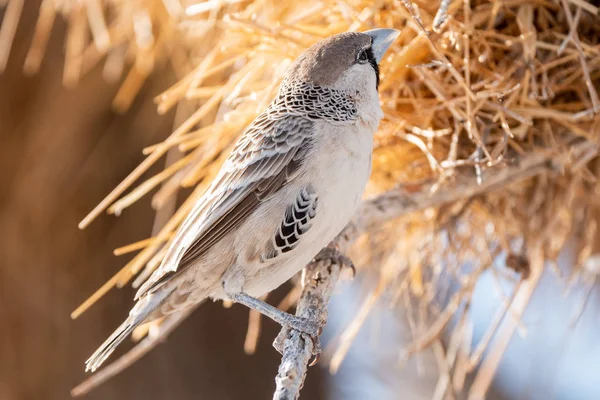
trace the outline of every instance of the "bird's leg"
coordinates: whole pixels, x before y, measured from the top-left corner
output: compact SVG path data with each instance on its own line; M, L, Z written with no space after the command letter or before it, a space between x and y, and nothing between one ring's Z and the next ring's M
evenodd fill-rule
M293 328L287 326L283 326L273 343L273 347L282 355L284 354L284 348L286 340L290 337L291 332ZM306 333L301 332L305 341L309 340L313 343L312 351L312 355L315 356L314 360L311 362L310 366L314 365L317 362L322 351L322 348L319 337L318 335L310 335ZM319 335L321 330L319 326Z
M244 282L244 278L239 269L230 269L225 275L222 280L222 286L225 293L232 301L236 302L256 311L280 324L285 331L296 330L309 337L316 343L315 348L321 348L318 345L318 336L320 333L321 327L319 322L292 315L254 297L249 295L243 291ZM283 343L279 347L277 339L273 345L279 352L283 352Z
M234 301L259 312L264 315L270 318L284 327L296 330L306 334L312 337L317 337L321 328L318 323L299 317L297 317L281 310L265 302L251 296L243 292L238 292L236 293L228 293L228 296Z
M324 261L340 266L340 268L350 271L353 278L355 275L356 269L351 259L341 252L341 251L335 244L331 244L324 248L313 258L312 263L317 263ZM285 342L290 334L290 328L284 325L283 329L279 333L273 344L276 350L283 354ZM316 357L310 365L314 365L318 360L322 349L318 336L307 335L303 333L305 340L312 340L313 345L312 354Z
M251 309L255 310L280 324L283 328L275 340L273 345L277 351L283 354L284 344L291 330L295 330L305 335L305 339L310 339L313 343L313 355L318 356L322 349L319 340L319 335L321 332L321 323L304 318L292 315L277 308L261 300L251 296L240 290L243 285L243 281L238 274L233 273L223 280L223 288L228 297L233 301L242 304ZM311 262L316 263L320 261L328 261L352 272L352 277L354 277L356 270L352 260L340 251L338 247L334 245L329 245L321 250L314 258Z
M320 251L312 260L312 265L324 261L329 262L331 265L336 264L342 269L350 271L352 275L352 279L355 276L356 270L352 260L343 253L341 251L337 245L331 243ZM290 329L284 326L275 340L273 345L279 352L283 354L284 346L286 340L290 334ZM304 340L311 339L313 343L313 347L312 354L316 357L310 365L314 365L318 360L322 350L318 336L310 336Z

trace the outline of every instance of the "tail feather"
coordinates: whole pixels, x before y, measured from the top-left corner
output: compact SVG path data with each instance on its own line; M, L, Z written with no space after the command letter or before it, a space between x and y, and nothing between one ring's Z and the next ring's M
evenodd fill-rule
M118 345L130 335L136 327L145 322L148 318L164 301L171 293L172 291L163 290L146 296L138 301L131 311L129 316L111 335L92 355L86 362L86 371L94 372L108 358Z
M86 362L86 372L89 371L94 372L110 355L115 349L135 328L140 323L136 323L129 318L125 322L118 327L113 333L92 355Z

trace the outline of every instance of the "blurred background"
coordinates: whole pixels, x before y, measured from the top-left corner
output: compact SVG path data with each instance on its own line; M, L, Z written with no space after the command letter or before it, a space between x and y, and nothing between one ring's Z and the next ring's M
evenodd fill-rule
M113 102L121 84L106 82L101 65L92 68L72 88L63 85L64 49L68 26L60 17L55 22L39 72L33 76L22 72L42 2L31 0L24 5L5 69L0 75L0 337L0 400L67 399L71 389L85 378L84 361L124 318L133 303L131 287L111 291L77 320L71 320L70 313L134 256L113 256L113 249L151 236L157 216L146 197L117 217L102 215L83 232L77 228L79 221L145 158L140 150L167 138L176 124L175 110L158 116L153 98L179 80L168 64L158 62L125 113L114 112ZM239 305L226 309L218 302L203 305L162 344L129 369L87 395L85 399L271 399L280 355L270 346L279 330L273 322L264 320L256 352L252 356L243 352L249 312ZM486 399L600 399L600 340L600 297L594 282L566 291L563 279L547 268L513 338L507 346ZM433 346L404 361L401 350L414 341L414 331L409 326L410 318L389 295L383 296L371 311L336 374L329 374L329 362L341 335L377 283L377 274L363 270L354 281L340 283L330 305L330 318L324 334L325 357L316 367L311 368L302 392L303 399L396 399L467 398L465 392L440 390L442 370ZM471 340L477 344L495 315L516 287L513 279L494 279L494 271L485 271L478 282L467 313L472 323ZM557 268L568 270L576 257L567 247L561 254ZM457 316L441 334L440 345L449 345L454 327L461 322ZM275 305L292 287L290 283L269 297ZM149 177L164 169L162 161L143 175ZM477 369L465 378L465 389L471 386ZM0 8L0 20L7 10Z

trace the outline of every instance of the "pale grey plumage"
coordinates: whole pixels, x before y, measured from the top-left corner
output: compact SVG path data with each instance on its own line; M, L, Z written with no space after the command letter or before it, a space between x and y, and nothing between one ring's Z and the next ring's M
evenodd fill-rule
M377 94L378 68L370 47L375 36L358 33L347 33L332 37L314 45L294 62L271 105L258 116L241 137L211 186L182 225L169 248L161 265L135 295L138 301L129 318L100 348L87 362L88 369L95 370L120 342L137 324L192 305L208 297L217 299L230 298L260 310L279 322L303 329L291 316L282 316L250 296L258 296L277 287L300 269L343 228L356 208L369 175L372 136L382 116ZM362 60L369 50L370 58Z

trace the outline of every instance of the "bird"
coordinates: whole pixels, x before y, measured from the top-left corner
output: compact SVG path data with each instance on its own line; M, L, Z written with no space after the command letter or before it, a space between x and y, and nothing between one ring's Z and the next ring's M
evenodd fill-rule
M261 296L277 288L296 274L333 240L348 223L358 208L370 174L374 135L383 116L378 94L380 80L379 63L399 34L398 30L385 28L359 32L346 32L323 39L306 50L290 65L273 101L243 132L213 182L178 229L160 265L135 294L136 303L126 319L86 362L86 371L94 372L137 326L195 306L207 299L233 301L258 311L289 329L295 329L312 337L318 336L320 327L317 322L296 317L259 300Z

